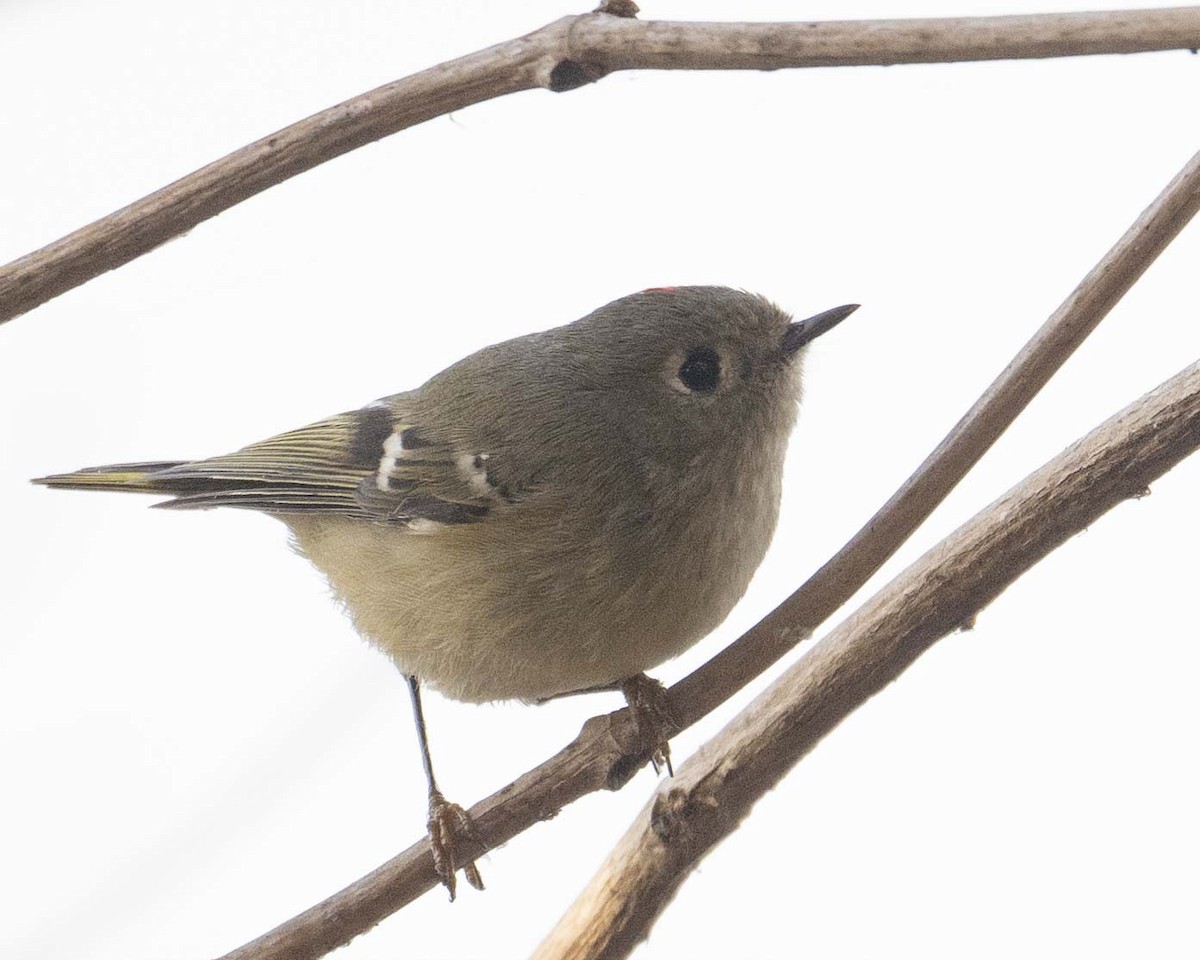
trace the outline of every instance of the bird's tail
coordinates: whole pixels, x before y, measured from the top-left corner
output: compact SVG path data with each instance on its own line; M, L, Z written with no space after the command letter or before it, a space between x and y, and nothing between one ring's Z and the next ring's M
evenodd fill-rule
M92 490L100 489L142 493L153 493L166 494L176 492L155 477L159 472L179 466L187 461L169 461L120 464L86 468L75 472L48 476L36 479L31 482L52 487L71 489Z
M359 501L358 490L365 483L373 483L384 441L395 428L390 410L382 410L383 415L367 422L375 431L365 442L366 455L357 452L355 444L364 445L362 430L363 416L358 412L340 415L303 428L273 437L226 455L190 461L145 462L93 467L38 479L33 482L52 487L85 490L109 490L166 495L170 498L154 505L171 509L204 509L220 506L253 509L275 514L323 511L358 517L370 516Z

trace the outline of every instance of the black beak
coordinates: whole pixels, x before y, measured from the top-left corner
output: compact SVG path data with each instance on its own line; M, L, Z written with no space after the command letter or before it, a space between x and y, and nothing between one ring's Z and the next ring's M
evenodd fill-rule
M801 348L830 330L859 308L859 304L846 304L823 312L803 320L792 322L788 326L783 339L783 351L785 355L793 355Z

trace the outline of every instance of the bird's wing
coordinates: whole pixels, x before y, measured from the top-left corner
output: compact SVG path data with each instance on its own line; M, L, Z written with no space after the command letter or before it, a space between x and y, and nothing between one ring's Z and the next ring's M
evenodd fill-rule
M95 489L110 488L169 494L174 497L157 506L183 509L237 507L273 513L323 512L403 525L419 531L436 525L468 523L482 519L499 500L510 499L508 490L492 481L488 451L460 450L431 438L431 433L411 422L389 400L380 402L256 443L229 455L181 463L126 464L45 478L41 482L54 486Z

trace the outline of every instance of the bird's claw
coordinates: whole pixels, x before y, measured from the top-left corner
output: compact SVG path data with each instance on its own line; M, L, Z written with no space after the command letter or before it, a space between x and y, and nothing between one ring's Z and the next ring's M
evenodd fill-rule
M676 728L677 723L670 709L665 686L660 682L644 674L639 674L622 682L621 686L639 736L654 744L649 759L657 775L665 767L669 776L674 776L668 737Z
M456 873L461 869L468 883L477 890L484 890L484 885L475 861L460 862L456 846L457 838L463 838L475 844L479 843L472 820L461 806L447 801L438 790L430 794L428 829L435 870L439 878L448 890L451 901L455 899L457 882Z

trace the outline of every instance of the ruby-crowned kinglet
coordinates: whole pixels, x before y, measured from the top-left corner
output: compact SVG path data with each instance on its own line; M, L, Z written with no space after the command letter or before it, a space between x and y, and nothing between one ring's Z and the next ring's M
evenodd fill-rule
M291 528L296 547L325 574L362 635L391 657L409 679L431 794L431 831L440 872L454 895L453 831L469 827L460 809L446 803L434 784L420 710L418 680L462 701L541 700L573 691L614 686L682 652L717 626L744 592L771 539L778 513L784 455L800 397L799 360L804 346L854 311L850 304L796 323L764 298L717 286L650 289L615 301L568 325L500 343L471 354L417 388L222 456L194 461L141 463L92 468L38 480L50 486L170 494L165 508L243 507L276 515Z

